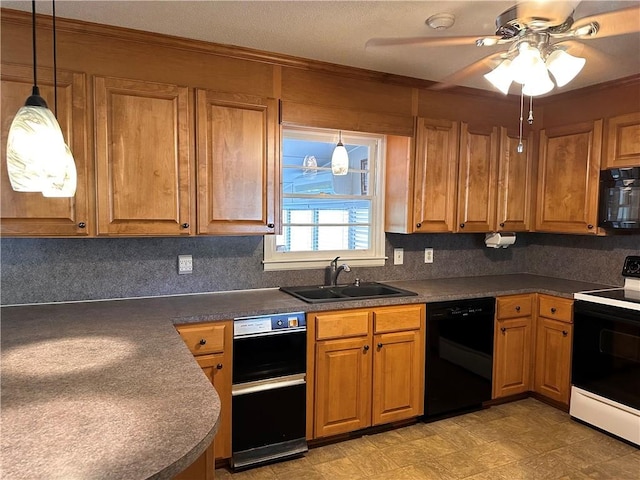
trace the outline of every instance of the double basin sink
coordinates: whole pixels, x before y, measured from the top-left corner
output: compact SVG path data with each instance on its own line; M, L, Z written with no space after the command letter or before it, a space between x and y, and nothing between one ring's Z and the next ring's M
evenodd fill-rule
M410 296L415 296L417 293L395 287L377 282L366 282L366 283L331 286L312 286L280 287L280 290L309 303L339 302L355 300Z

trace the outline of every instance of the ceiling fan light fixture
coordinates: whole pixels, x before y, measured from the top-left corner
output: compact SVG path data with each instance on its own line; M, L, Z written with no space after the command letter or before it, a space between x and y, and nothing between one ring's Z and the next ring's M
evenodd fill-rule
M348 153L345 147L342 142L341 135L341 130L339 133L339 140L332 154L331 163L332 175L338 176L347 175L349 166L349 160Z
M512 73L510 67L512 62L508 59L505 59L495 68L490 72L483 76L496 88L506 95L508 94L510 86L512 82Z
M547 69L552 73L557 86L561 87L567 84L577 76L584 66L586 62L586 59L573 56L560 49L556 49L547 57L546 64Z
M518 47L518 55L511 61L510 71L512 76L512 80L518 83L523 84L530 80L536 69L538 64L543 63L540 52L537 48L530 46L528 42L522 42Z
M429 17L425 22L430 28L437 30L445 30L453 26L455 22L455 15L448 13L438 13Z
M524 95L532 97L542 95L548 93L554 88L554 84L550 77L544 64L541 61L532 72L532 75L527 82L524 83L522 91Z

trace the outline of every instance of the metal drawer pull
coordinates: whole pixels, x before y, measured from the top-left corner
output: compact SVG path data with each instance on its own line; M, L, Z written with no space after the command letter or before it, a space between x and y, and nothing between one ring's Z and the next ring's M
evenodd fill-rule
M501 327L500 329L503 334L505 334L506 330L506 327Z
M521 308L519 305L515 307L515 309L518 313L519 312Z
M565 338L568 334L568 331L564 330L563 329L562 333Z
M557 310L555 309L557 308L553 307L550 309L551 313L555 314Z
M219 371L220 370L223 368L223 364L221 363L220 363L216 365L216 367Z
M208 341L204 338L202 338L199 342L200 345L205 345L207 342Z
M368 346L370 345L364 345L363 349L365 350L363 351L368 351L370 347Z
M382 343L378 343L377 346L379 349L383 347L383 344Z

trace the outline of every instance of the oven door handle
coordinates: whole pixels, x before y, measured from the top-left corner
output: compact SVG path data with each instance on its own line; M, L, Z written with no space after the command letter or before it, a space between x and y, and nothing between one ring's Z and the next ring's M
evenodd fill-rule
M297 374L284 377L280 377L273 379L269 379L232 385L232 396L237 396L249 394L276 389L300 385L304 385L306 382L306 378L305 374Z

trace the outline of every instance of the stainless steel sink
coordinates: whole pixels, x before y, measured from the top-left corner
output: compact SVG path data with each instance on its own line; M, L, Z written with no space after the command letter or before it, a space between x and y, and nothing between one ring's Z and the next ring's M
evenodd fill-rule
M298 298L308 303L318 303L380 298L411 296L417 295L416 293L381 283L375 282L368 282L366 283L332 286L309 286L287 287L280 287L280 290Z

